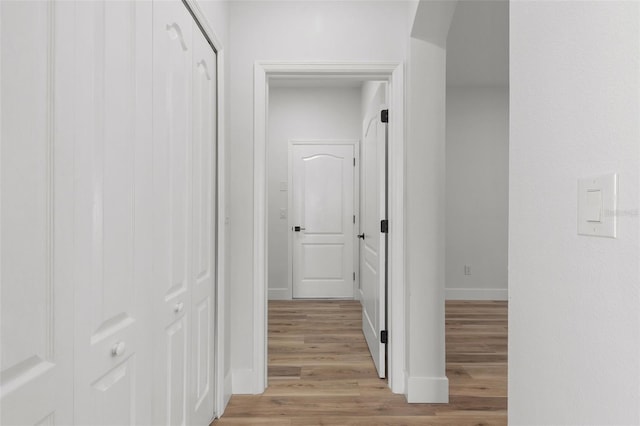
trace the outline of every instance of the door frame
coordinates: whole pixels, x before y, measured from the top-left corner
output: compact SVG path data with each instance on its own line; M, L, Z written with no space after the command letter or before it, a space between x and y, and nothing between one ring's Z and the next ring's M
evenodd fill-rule
M359 174L360 162L359 154L360 148L360 140L356 139L340 140L342 139L290 139L288 142L288 192L287 196L288 202L288 230L295 226L292 218L293 206L293 154L292 150L295 145L349 145L353 146L353 154L355 159L353 189L353 213L356 219L353 225L354 229L354 237L359 225L359 210L360 178ZM287 300L293 300L293 235L291 232L287 240L288 244L288 296ZM358 301L357 284L359 280L359 271L356 269L358 265L358 244L354 242L353 253L353 266L356 277L353 282L353 299Z
M221 40L211 26L197 0L181 0L210 43L216 54L216 112L217 116L216 165L216 204L215 208L216 218L215 228L216 236L214 243L216 272L214 287L215 302L214 335L212 352L214 371L214 410L211 421L215 418L221 417L231 396L231 371L225 376L225 362L231 362L224 359L225 349L225 319L227 315L224 301L226 297L226 268L225 251L227 235L226 176L226 164L225 113L226 109L225 100L225 73L226 50Z
M404 218L405 169L404 142L404 67L401 63L259 61L254 64L254 183L253 264L253 361L252 369L253 393L263 393L267 385L267 296L268 292L267 201L267 129L269 82L275 79L329 78L359 80L384 81L388 82L390 112L389 133L389 212L388 217L390 225L388 263L389 285L389 361L388 384L393 393L405 393L405 356L406 348L405 329L405 284L404 245L405 241Z

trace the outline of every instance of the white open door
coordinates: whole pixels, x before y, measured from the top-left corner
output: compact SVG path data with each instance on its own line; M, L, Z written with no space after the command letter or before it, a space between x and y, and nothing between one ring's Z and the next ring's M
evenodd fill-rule
M385 84L380 84L368 107L363 124L363 134L361 156L361 169L360 248L360 297L363 315L363 331L380 378L386 377L385 345L381 340L382 331L386 330L386 303L385 280L386 256L386 234L381 232L381 220L386 219L386 124L381 123L381 111L385 98Z
M299 145L294 144L291 149L292 161L293 223L293 298L353 298L353 253L354 227L353 223L354 199L354 145Z

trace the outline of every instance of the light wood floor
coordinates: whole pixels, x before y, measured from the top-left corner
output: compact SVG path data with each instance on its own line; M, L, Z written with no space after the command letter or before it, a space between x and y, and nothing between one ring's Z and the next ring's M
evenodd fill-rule
M384 380L378 379L361 330L361 312L359 302L349 301L269 301L269 387L263 395L233 395L223 417L212 425L282 425L299 426L322 425L507 425L507 302L446 302L446 316L447 375L450 382L450 404L408 404L402 395L393 395Z

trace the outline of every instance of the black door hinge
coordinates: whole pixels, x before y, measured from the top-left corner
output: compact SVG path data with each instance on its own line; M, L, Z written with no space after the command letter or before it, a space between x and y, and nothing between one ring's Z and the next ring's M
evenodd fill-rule
M382 344L387 344L388 342L388 334L387 330L382 330L380 333L380 340Z
M353 281L357 280L356 279L356 275L354 271L353 273Z
M381 233L388 233L388 221L386 218L385 220L381 220Z
M381 110L381 122L384 123L388 123L389 121L389 110L387 109L383 109L385 110Z

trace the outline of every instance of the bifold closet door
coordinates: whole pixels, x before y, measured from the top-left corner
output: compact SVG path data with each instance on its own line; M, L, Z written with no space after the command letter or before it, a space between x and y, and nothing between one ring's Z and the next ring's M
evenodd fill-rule
M151 258L150 251L151 228L148 223L152 213L148 201L151 191L151 45L151 4L147 2L93 0L75 2L75 64L73 72L73 86L75 102L75 212L74 216L75 264L75 423L79 425L130 425L150 422L150 377L151 341L148 331Z
M73 50L73 46L59 45L59 34L67 24L62 17L66 5L51 2L1 1L0 6L0 112L1 143L0 150L1 223L0 230L0 425L67 425L73 423L73 219L73 178L68 172L73 161L72 142L56 123L70 110L63 99L53 96L66 77L59 73L52 56L55 49L63 59Z
M216 176L217 116L216 57L213 50L198 27L193 23L193 45L192 68L193 81L192 100L193 111L192 122L193 152L192 170L193 188L192 209L192 242L193 254L191 263L192 293L191 352L191 377L189 399L191 418L190 425L208 425L212 419L214 408L214 343L215 295L214 288L216 273L215 261L216 221Z
M175 425L207 425L213 416L213 363L215 251L214 239L215 185L215 56L181 0L155 2L153 14L154 61L153 68L154 102L153 106L154 138L153 170L154 180L154 293L154 404L153 423Z

